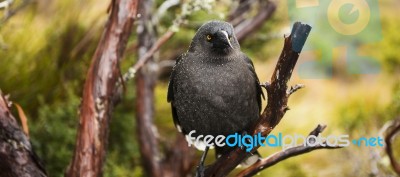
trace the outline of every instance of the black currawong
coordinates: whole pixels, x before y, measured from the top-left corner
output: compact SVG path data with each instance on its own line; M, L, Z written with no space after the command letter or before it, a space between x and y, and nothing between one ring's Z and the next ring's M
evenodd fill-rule
M195 129L192 138L201 135L212 135L215 137L219 135L228 135L236 133L243 134L247 132L259 117L261 106L261 98L264 97L261 87L252 62L241 50L233 29L232 25L226 22L218 21L210 21L201 26L195 35L187 52L181 55L177 60L171 75L168 90L168 102L171 102L173 118L175 125L179 131L186 135ZM217 156L230 152L233 148L226 146L224 147L215 147ZM252 164L259 158L257 153L241 164ZM196 147L201 150L206 150L198 144Z

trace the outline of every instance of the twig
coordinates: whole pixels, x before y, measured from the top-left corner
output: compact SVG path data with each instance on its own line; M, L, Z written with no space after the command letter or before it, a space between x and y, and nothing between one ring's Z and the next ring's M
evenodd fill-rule
M135 75L138 69L139 69L157 52L161 46L171 38L175 33L174 31L168 30L164 35L157 40L153 46L149 49L147 53L140 58L136 64L128 69L128 72L123 75L123 81L125 82L133 78L134 78Z
M270 133L281 120L288 108L287 104L289 96L287 92L287 83L297 62L299 55L311 29L310 25L303 24L296 22L293 27L291 35L285 38L284 46L271 79L271 84L267 87L268 99L268 103L266 107L251 132L252 136L258 133L265 137ZM242 161L252 153L253 153L257 150L259 146L256 146L249 154L240 148L236 148L230 153L221 157L205 170L205 176L212 176L214 177L225 176L237 166Z
M290 88L287 94L290 95L297 91L298 90L305 87L305 85L301 84L296 84L296 85Z
M385 137L385 141L386 147L385 145L386 152L388 155L393 169L400 177L400 165L394 156L392 145L392 142L396 135L398 135L400 132L400 117L399 117L390 124L386 131L387 133Z
M165 1L161 4L157 10L155 15L152 18L152 23L155 24L159 24L159 21L160 19L165 13L168 9L177 5L179 5L180 0L167 0Z
M237 174L237 177L245 177L252 176L263 170L264 170L280 162L289 158L293 157L310 152L315 150L322 149L332 149L343 148L340 146L328 146L330 145L323 146L319 144L315 146L306 146L302 145L294 147L292 147L276 153L266 158L262 159L258 161L254 164ZM312 131L311 131L309 135L313 135L316 136L323 131L326 127L325 125L319 125Z
M309 133L309 137L310 136L312 135L317 136L325 130L327 126L325 125L318 124L318 125L314 130Z

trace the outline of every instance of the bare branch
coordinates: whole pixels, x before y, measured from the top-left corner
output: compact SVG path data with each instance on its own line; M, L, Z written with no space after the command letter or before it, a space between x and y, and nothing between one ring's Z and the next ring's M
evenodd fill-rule
M97 177L102 176L103 170L103 165L106 153L108 138L108 128L114 106L117 89L116 84L121 76L119 65L129 37L131 33L133 24L137 13L138 0L125 1L123 0L112 0L111 7L111 13L109 13L109 18L102 35L101 39L93 56L91 65L88 71L83 92L83 98L80 110L80 118L74 154L66 176L71 177Z
M234 26L236 26L243 22L246 18L247 13L251 10L251 5L258 0L239 0L236 8L231 10L230 14L228 15L227 20Z
M129 68L127 74L126 72L123 76L123 82L125 82L135 77L136 72L158 51L162 45L166 42L177 32L179 28L191 14L197 11L202 10L210 10L211 6L210 4L195 0L190 0L189 2L182 4L182 10L180 14L176 16L171 27L169 28L167 32L164 33L154 44L144 55L140 57L136 64ZM121 85L123 83L118 82L118 85ZM135 48L133 47L128 47L131 48Z
M275 11L276 9L276 4L270 1L260 0L259 1L260 4L259 9L257 15L249 19L245 20L241 20L240 24L232 17L230 17L233 23L234 22L238 24L236 25L235 26L236 36L239 41L241 41L254 31L260 28L264 22L270 18ZM239 18L242 16L238 16ZM244 8L247 9L248 11L248 8Z
M310 152L315 150L322 149L332 149L343 148L340 146L331 146L329 145L323 146L319 144L315 146L306 146L302 145L294 147L292 147L276 153L264 159L262 159L258 161L254 164L242 171L236 176L241 177L246 177L255 175L259 172L268 168L280 162L289 158L293 157ZM309 135L313 135L316 136L323 131L326 127L325 125L319 125L312 131L311 131Z
M251 132L252 136L258 133L265 137L275 128L283 117L288 107L287 104L288 100L287 89L287 84L291 76L293 70L298 59L299 55L311 29L310 25L303 24L296 22L293 27L291 35L285 38L284 46L271 79L271 84L267 87L268 99L268 103L255 126ZM236 148L230 153L221 157L205 170L205 176L212 176L214 177L225 176L237 166L242 161L252 153L253 153L257 150L259 146L256 146L249 154L240 148Z
M388 155L393 169L399 176L400 174L400 165L398 161L396 159L394 155L392 145L392 141L394 140L395 136L399 134L400 132L400 117L398 118L392 122L386 130L385 142L386 146L386 152Z
M309 137L310 136L312 135L317 136L325 130L327 126L325 125L318 124L318 125L314 130L309 133Z
M159 24L159 21L169 8L173 7L177 5L179 5L180 0L167 0L165 1L161 4L157 10L156 15L153 16L152 19L153 24Z
M290 96L292 94L298 90L305 87L305 85L301 84L296 84L296 85L290 88L287 94Z
M128 69L128 72L123 75L123 78L124 82L125 82L135 77L136 72L156 53L154 52L157 52L163 44L167 42L175 33L174 31L168 30L163 36L159 38L151 48L141 57L140 58L135 65Z

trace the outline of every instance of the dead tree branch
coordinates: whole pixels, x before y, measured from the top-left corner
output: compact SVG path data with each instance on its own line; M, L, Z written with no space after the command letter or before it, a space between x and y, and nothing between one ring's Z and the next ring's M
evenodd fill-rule
M138 0L125 1L121 0L113 0L111 6L111 12L100 41L93 57L91 65L87 74L86 81L84 86L82 103L80 109L80 117L76 144L74 154L66 176L71 177L98 177L102 176L102 171L106 153L108 138L108 130L114 104L114 100L117 95L116 84L121 76L119 65L129 37L131 33L133 24L137 13Z
M285 150L278 152L264 159L262 159L258 161L254 164L242 171L236 176L239 177L247 177L256 175L257 173L270 167L280 162L289 158L304 154L315 150L322 149L332 149L343 148L339 146L328 146L330 145L323 146L319 144L315 146L308 146L302 145L294 147L289 148ZM311 131L309 135L319 136L317 135L323 131L327 127L324 125L319 125L312 131Z
M386 146L385 145L386 152L388 155L393 169L400 177L400 165L396 159L393 152L392 142L395 138L400 132L400 117L398 118L392 122L386 130L385 142Z
M10 111L11 101L8 101L6 97L4 97L0 90L0 160L0 176L5 177L16 177L27 176L46 177L47 175L43 165L34 152L28 138L21 129L18 124L16 120L13 116Z
M138 70L159 50L161 46L167 42L175 33L174 31L168 30L167 32L163 34L163 36L158 39L154 44L145 54L141 56L135 65L134 65L130 68L129 68L128 72L123 75L123 79L125 83L127 81L130 79L134 78L135 75Z
M274 2L262 0L259 0L259 8L257 14L251 18L247 19L243 18L245 17L242 15L251 10L250 5L255 0L241 0L238 7L228 16L228 21L232 23L234 25L237 39L241 41L258 29L263 25L266 20L270 19L272 15L275 11L276 9L276 5Z
M311 29L310 25L302 24L297 21L294 25L290 36L286 37L283 49L278 61L270 82L267 87L268 103L255 126L251 132L252 136L258 133L265 137L276 127L288 109L287 103L289 97L287 84L291 76L299 55ZM237 166L242 161L252 153L254 153L258 147L254 147L250 154L238 147L229 154L222 156L205 170L205 176L211 176L216 177L225 176Z
M228 21L234 26L236 26L245 20L246 20L246 16L249 11L251 10L251 5L258 0L239 0L237 5L236 8L232 9L227 18L227 22Z

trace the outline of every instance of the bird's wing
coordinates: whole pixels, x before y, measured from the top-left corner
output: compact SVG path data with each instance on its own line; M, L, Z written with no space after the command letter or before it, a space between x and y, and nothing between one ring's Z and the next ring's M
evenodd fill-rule
M182 55L180 55L176 60L175 65L172 70L170 77L170 80L168 86L167 100L168 102L172 102L174 98L173 91L173 83L175 75L175 69L178 64L180 61L182 57Z
M178 131L182 132L183 130L181 128L177 114L176 109L173 102L174 100L173 85L174 85L173 83L175 75L175 68L177 64L178 64L182 57L182 55L176 59L176 62L174 68L173 68L170 76L170 80L168 86L167 101L170 102L171 102L171 106L173 119L175 125L178 130Z
M244 59L248 66L248 67L256 81L257 96L257 101L259 106L260 112L261 110L262 103L260 98L265 99L265 95L264 94L261 86L260 83L259 79L255 71L255 69L253 63L250 58L249 58L245 55Z

